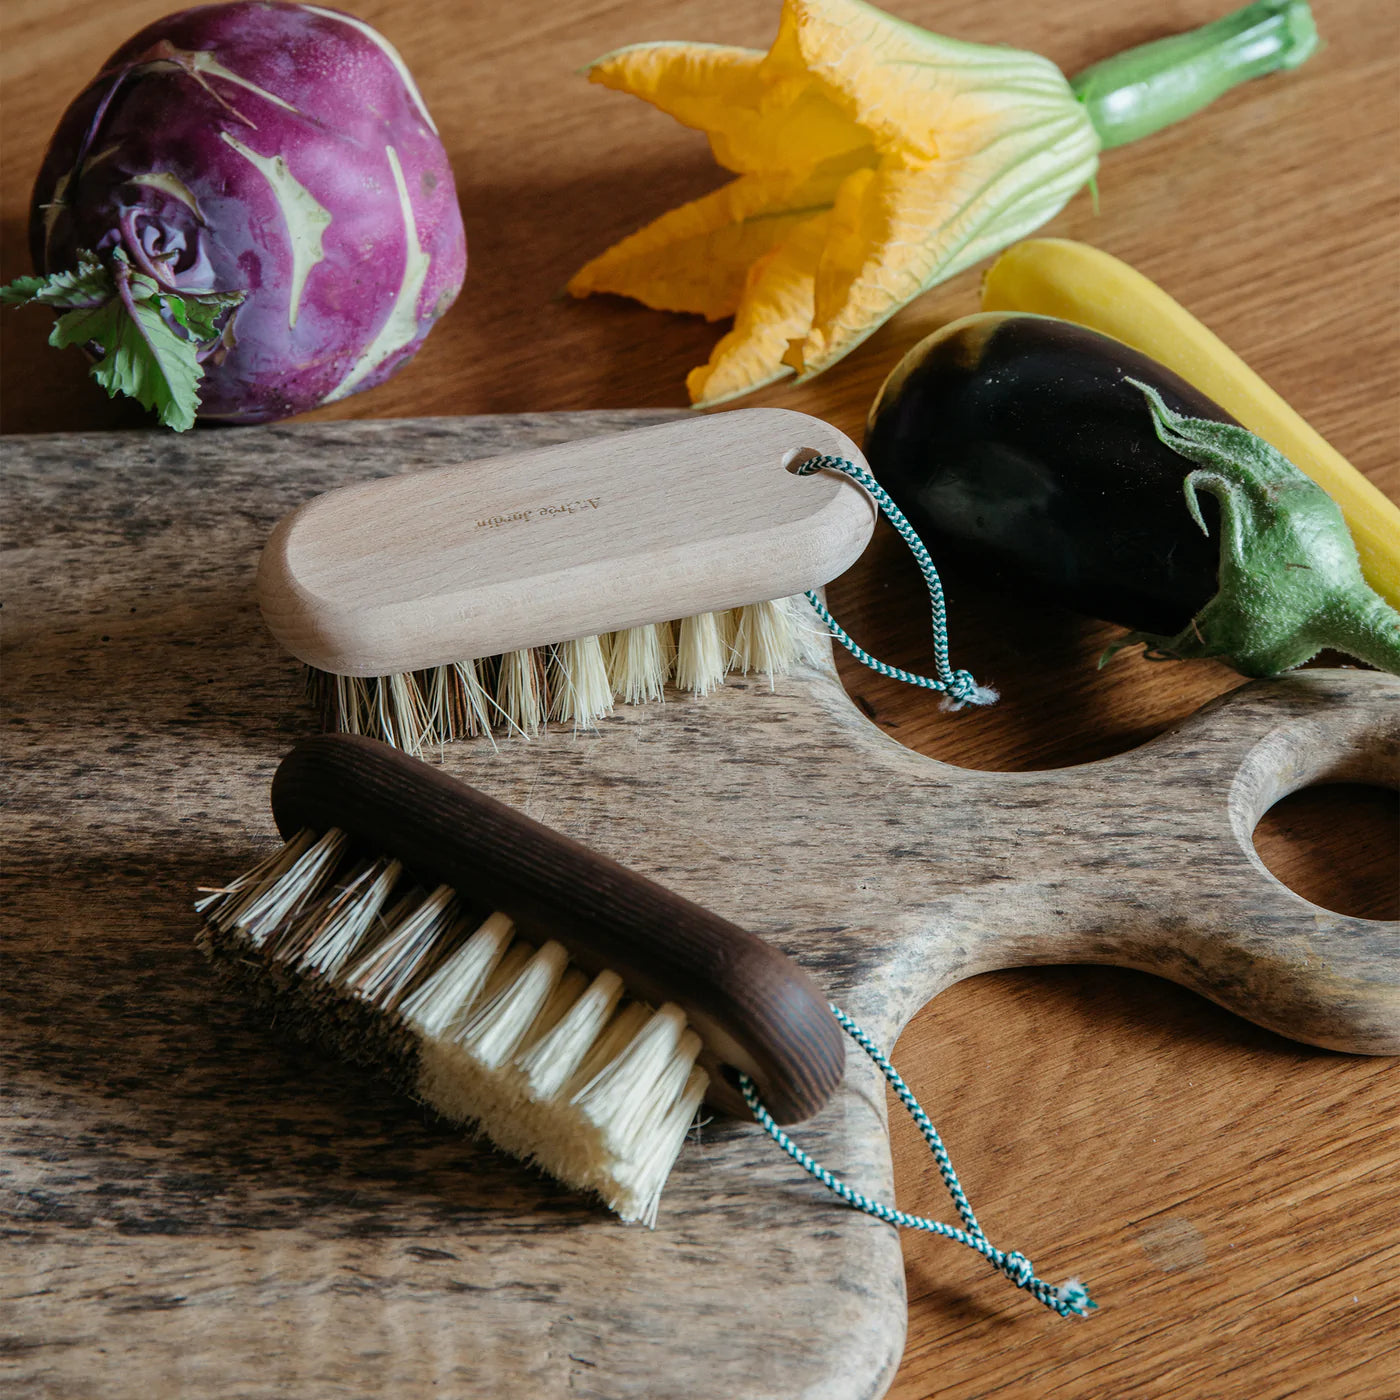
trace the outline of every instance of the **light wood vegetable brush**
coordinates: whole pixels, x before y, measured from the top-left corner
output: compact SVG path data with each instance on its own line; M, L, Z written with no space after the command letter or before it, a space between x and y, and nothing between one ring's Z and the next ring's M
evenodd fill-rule
M263 552L258 579L259 603L273 635L308 667L329 728L372 735L407 751L500 728L529 734L550 719L589 728L615 704L659 701L667 684L703 696L733 671L777 675L805 657L823 628L800 595L828 583L858 559L872 533L876 509L860 486L832 472L800 477L788 468L817 453L864 463L851 439L820 420L786 410L762 409L719 414L342 488L310 501L279 522Z
M305 740L282 761L272 785L272 810L285 844L223 887L201 892L201 950L295 1031L349 1059L377 1067L413 1096L571 1186L597 1193L623 1220L654 1222L661 1190L702 1100L747 1116L735 1071L748 1075L777 1122L795 1122L818 1110L834 1091L844 1070L843 1032L815 984L790 958L745 931L433 768L370 738L326 735Z

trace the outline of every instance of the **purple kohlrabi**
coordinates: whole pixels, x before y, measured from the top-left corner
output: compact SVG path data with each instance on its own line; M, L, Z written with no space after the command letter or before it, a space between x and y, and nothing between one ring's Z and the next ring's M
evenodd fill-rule
M53 344L83 343L97 360L94 373L112 392L131 392L175 426L188 426L197 392L199 418L250 423L283 417L379 384L405 364L460 290L467 262L464 234L448 159L422 98L399 53L367 24L337 11L303 4L229 3L186 10L153 23L122 46L64 114L34 187L30 236L36 273L6 289L5 301L42 301L69 313L56 326Z

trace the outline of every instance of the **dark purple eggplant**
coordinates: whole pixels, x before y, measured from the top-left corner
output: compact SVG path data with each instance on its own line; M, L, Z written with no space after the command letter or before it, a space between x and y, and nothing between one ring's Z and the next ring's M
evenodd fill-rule
M1234 421L1181 378L1118 341L1070 323L1017 313L986 313L953 323L915 347L885 382L869 417L864 451L873 471L938 558L958 556L1017 589L1033 590L1076 611L1128 626L1165 633L1180 631L1216 592L1218 509L1212 499L1205 504L1209 537L1193 526L1182 500L1182 480L1191 466L1155 436L1142 394L1126 377L1153 384L1171 408L1196 418Z
M864 451L872 470L938 559L964 561L1000 585L1126 626L1155 656L1218 656L1250 676L1276 674L1332 646L1387 670L1400 671L1400 616L1364 584L1341 513L1323 490L1176 374L1116 340L1071 323L1029 314L994 312L969 316L938 331L910 351L883 384L869 415Z

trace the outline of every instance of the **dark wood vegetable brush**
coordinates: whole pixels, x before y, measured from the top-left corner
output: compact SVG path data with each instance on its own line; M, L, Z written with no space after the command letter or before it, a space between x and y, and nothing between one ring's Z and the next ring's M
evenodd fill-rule
M748 1075L778 1122L798 1122L823 1106L841 1080L844 1036L816 985L792 960L759 938L414 758L366 736L325 735L302 742L283 760L274 779L271 806L285 844L262 863L198 901L206 923L199 944L212 960L297 1029L350 1059L383 1068L396 1083L452 1120L473 1123L500 1147L534 1162L563 1182L597 1192L623 1219L653 1222L663 1185L703 1098L720 1108L748 1113L733 1083L735 1070Z

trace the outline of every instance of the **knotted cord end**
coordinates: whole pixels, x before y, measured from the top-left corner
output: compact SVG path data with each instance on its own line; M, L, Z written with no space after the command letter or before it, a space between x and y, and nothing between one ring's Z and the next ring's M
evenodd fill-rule
M1017 1251L1002 1254L998 1251L988 1256L989 1262L1017 1287L1029 1292L1049 1308L1062 1316L1086 1316L1098 1306L1091 1298L1085 1286L1075 1277L1056 1287L1049 1286L1037 1276L1033 1264L1025 1255Z
M1097 1309L1098 1304L1092 1300L1086 1287L1076 1278L1071 1278L1054 1290L1055 1309L1063 1316L1071 1314L1082 1317Z
M965 670L959 670L953 673L952 683L943 702L943 707L954 712L967 705L986 706L996 703L999 699L999 692L993 687L979 685L971 673Z

